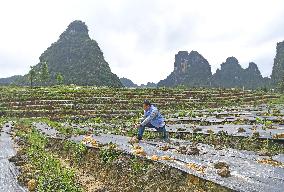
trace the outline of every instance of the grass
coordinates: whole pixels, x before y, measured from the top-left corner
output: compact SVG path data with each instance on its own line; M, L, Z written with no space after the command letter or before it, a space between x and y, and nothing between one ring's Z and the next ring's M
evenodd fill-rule
M83 162L84 156L85 155L87 151L87 147L84 144L80 143L76 143L72 141L66 140L65 142L64 140L64 145L63 149L70 154L71 154L71 155L75 160L76 164L78 164L79 165L82 160Z
M270 100L270 102L268 103L273 104L284 104L284 95L282 95L278 98Z
M60 191L75 192L79 192L83 191L81 187L76 183L75 178L75 174L73 169L67 168L61 165L60 160L51 153L46 150L48 139L43 135L36 130L30 128L25 131L23 129L17 132L17 136L18 136L26 142L26 146L23 150L27 155L27 164L30 164L29 174L31 174L33 179L36 181L36 191L43 192ZM29 125L27 120L23 120L21 126L25 126ZM16 125L19 126L19 123Z
M5 123L6 119L2 117L0 117L0 128L2 129L3 124Z

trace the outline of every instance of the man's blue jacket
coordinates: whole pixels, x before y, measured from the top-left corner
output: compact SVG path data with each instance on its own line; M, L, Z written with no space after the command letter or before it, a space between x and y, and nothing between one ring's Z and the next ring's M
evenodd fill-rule
M143 120L144 119L141 124L141 126L145 126L149 123L150 123L154 126L158 128L161 127L163 127L165 125L165 121L163 116L160 113L157 108L153 105L151 105L149 109L146 111L144 111L144 116Z

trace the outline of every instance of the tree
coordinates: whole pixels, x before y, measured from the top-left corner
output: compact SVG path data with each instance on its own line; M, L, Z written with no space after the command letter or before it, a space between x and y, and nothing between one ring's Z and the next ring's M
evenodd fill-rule
M36 77L36 72L33 66L30 66L29 77L30 82L30 86L32 87Z
M57 73L56 76L56 80L58 85L64 84L63 83L63 79L64 81L63 75L61 73Z
M41 67L41 82L45 85L46 85L50 77L49 74L48 66L47 62L44 62Z

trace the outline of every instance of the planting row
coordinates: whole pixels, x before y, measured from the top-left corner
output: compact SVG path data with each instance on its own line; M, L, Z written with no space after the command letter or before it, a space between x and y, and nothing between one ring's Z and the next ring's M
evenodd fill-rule
M121 150L127 153L138 155L143 158L147 158L154 161L158 161L165 164L181 170L187 173L192 174L200 178L205 179L229 188L240 191L281 191L284 186L281 176L284 174L283 163L284 158L283 154L271 156L261 156L253 152L247 151L241 151L229 148L220 149L218 150L208 145L188 141L172 139L170 144L157 141L143 141L138 144L132 143L129 137L116 135L102 134L101 135L79 136L73 136L68 140L86 144L89 147L97 147L110 143L114 143ZM42 123L36 123L35 125L43 134L53 137L61 138L65 137L52 128Z

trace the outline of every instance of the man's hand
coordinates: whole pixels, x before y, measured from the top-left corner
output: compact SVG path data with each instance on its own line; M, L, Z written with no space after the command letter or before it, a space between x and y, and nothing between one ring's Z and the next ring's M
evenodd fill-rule
M135 128L139 128L140 126L140 124L136 124L135 127Z

